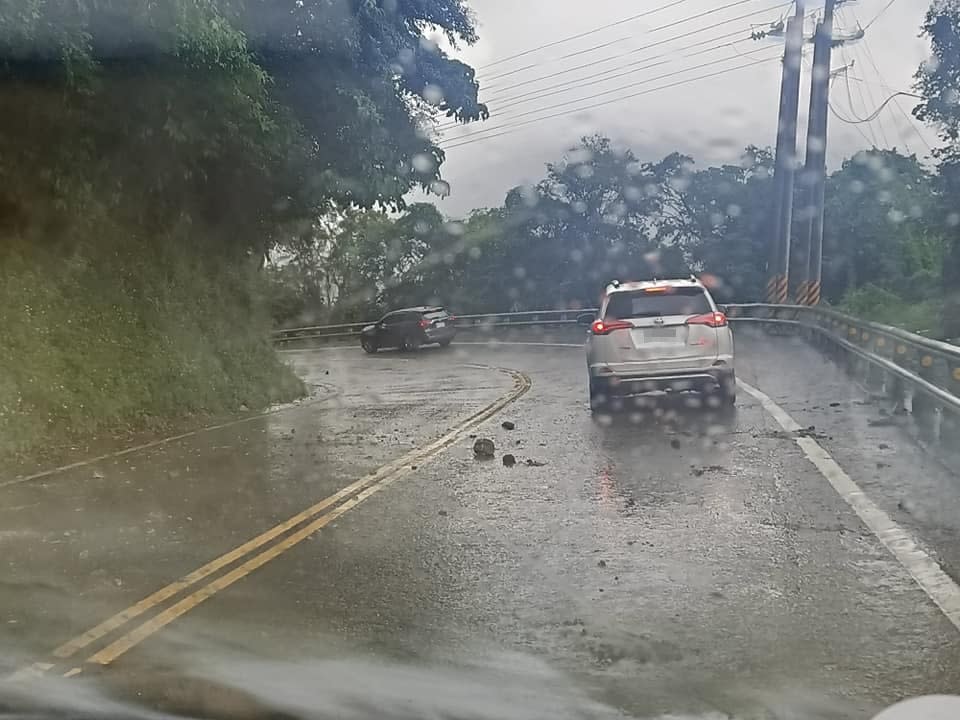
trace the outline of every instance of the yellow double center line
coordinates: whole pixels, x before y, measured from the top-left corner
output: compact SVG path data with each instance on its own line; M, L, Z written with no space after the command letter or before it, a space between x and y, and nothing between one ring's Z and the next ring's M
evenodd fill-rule
M197 589L88 657L85 661L105 665L109 664L141 642L201 603L277 557L378 492L411 472L413 464L422 464L434 458L457 441L472 428L491 417L527 392L532 384L529 377L516 370L476 365L472 367L494 370L510 375L514 380L514 386L509 392L463 421L436 440L403 456L299 513L143 599L55 649L52 654L60 661L65 661L144 614L278 538L282 539L246 560L229 571ZM39 663L34 666L46 670L54 666ZM292 533L286 534L309 519L309 523ZM75 668L64 674L71 675L77 672Z

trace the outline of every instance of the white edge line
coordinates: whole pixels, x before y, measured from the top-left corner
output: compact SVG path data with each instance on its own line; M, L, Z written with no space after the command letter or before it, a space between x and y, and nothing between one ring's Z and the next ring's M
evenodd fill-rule
M795 441L805 455L880 542L904 567L919 586L959 631L960 629L960 588L935 560L921 548L912 535L894 522L885 512L872 502L854 481L815 439L808 437L796 437ZM755 398L786 432L795 432L802 427L785 411L763 392L738 379L741 388Z

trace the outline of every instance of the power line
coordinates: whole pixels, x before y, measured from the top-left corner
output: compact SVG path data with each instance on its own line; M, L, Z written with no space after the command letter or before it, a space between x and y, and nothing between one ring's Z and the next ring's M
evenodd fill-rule
M866 118L856 118L853 120L843 120L851 125L858 124L863 124L870 123L879 116L885 108L899 96L911 96L911 93L901 91L893 94L887 98Z
M464 138L462 142L457 142L451 145L441 146L445 150L461 147L513 133L528 125L555 118L574 114L615 103L707 79L766 63L781 60L782 54L778 52L775 56L758 60L738 66L686 79L612 99L540 117L533 118L509 125L489 129L502 131L497 133L469 139Z
M848 103L851 115L856 120L863 120L859 116L854 102L849 78L845 78L845 83ZM867 131L870 135L873 147L879 147L880 143L872 124L868 124ZM857 85L857 89L861 105L865 111L868 107L867 102L861 85ZM841 45L841 52L844 62L849 63L845 48Z
M889 0L889 2L877 13L878 14L864 26L863 25L863 30L867 30L898 0Z
M867 144L875 147L875 143L872 143L859 124L853 123L844 117L837 111L832 102L828 102L828 107L832 114L839 120L847 124L851 124L856 131Z
M617 58L657 46L727 24L740 21L759 14L788 7L793 3L789 2L783 2L776 5L718 22L683 34L612 56L598 62ZM647 33L655 33L741 5L757 0L736 0L735 2L674 21L645 31ZM557 61L552 59L538 62L523 67L509 70L493 76L477 78L481 82L485 82L499 79L525 71L541 65ZM596 50L612 44L608 42L588 48L580 53Z
M601 82L670 63L669 61L649 62L653 59L671 57L676 53L699 47L714 41L741 35L744 30L737 28L736 30L718 35L639 60L595 73L534 90L505 97L501 95L491 99L484 99L485 103L490 104L503 100L509 103L539 93L569 85L574 85L563 92L573 91L578 83L590 80ZM577 70L598 65L613 59L633 54L736 21L762 13L784 8L794 3L787 2L724 21L670 38L633 49L629 52L606 58L502 88L503 92L539 82L550 78L568 74ZM692 57L732 45L732 42L685 55ZM437 129L441 130L461 126L458 121L447 121L438 123ZM617 74L612 74L620 70L640 65L630 71Z
M885 148L890 148L891 146L883 121L882 116L877 116L877 124L880 136L883 140ZM870 106L876 106L876 99L873 91L870 85L865 84L858 86L863 88L870 103ZM857 48L851 47L851 54L856 60L860 60L860 54Z
M606 63L616 59L622 58L653 47L660 46L702 31L698 30L678 36L669 38L625 52L603 58L570 68L558 71L528 80L501 87L496 86L486 89L495 89L501 92L507 92L514 89L537 83L574 72ZM738 28L737 30L690 45L681 49L687 49L707 43L717 39L721 39L742 33L742 29ZM483 102L495 102L503 96L496 96ZM625 66L618 66L603 72L613 72ZM652 57L662 57L666 54L660 54Z
M877 144L870 139L859 125L853 125L854 129L861 137L867 145L875 147ZM840 120L844 120L836 109L833 103L828 98L828 108L832 114ZM830 82L832 91L832 86L839 74L831 74ZM843 71L844 75L849 78L849 67L844 66ZM804 63L805 67L812 71L812 68L805 61Z
M511 120L527 116L534 113L556 109L568 105L594 99L626 90L660 80L666 79L684 73L709 67L721 62L725 62L738 59L737 55L727 57L676 70L660 75L621 85L611 89L550 105L506 116Z
M883 147L887 148L891 147L882 119L878 116L877 121L880 137L883 141ZM861 93L865 90L867 98L869 99L870 106L876 106L876 101L872 89L868 84L864 86L857 86ZM856 46L850 46L850 53L854 60L858 59L857 49ZM837 11L838 18L846 18L842 10ZM860 21L854 16L858 26ZM846 45L841 47L846 51ZM863 107L868 107L865 103ZM849 85L849 80L846 81Z
M651 58L621 66L624 68L634 67L627 71L611 74L615 70L621 70L619 68L567 81L526 93L522 93L503 100L506 105L499 106L495 109L499 112L527 102L573 91L581 87L584 81L605 82L637 73L641 71L662 65L670 64L672 60L663 60L653 63L647 62L655 58ZM686 59L713 52L722 49L733 46L735 42L728 42L685 55L680 57ZM666 54L654 57L668 57ZM764 48L758 48L755 52L762 50Z
M933 148L919 129L913 116L905 111L899 100L895 100L894 103L899 112L906 119L908 127L913 131L930 152L932 152ZM893 88L886 83L873 54L868 41L865 37L862 44L868 61L872 66L880 83L881 87L888 91L893 91ZM903 139L904 143L907 148L908 152L912 152L904 137ZM856 20L856 14L854 11L854 17Z
M890 85L886 83L882 83L872 82L860 77L848 73L848 77L853 81L867 85L872 85L876 87L880 87L885 90L891 92L898 92ZM923 96L909 91L900 91L898 95L918 99L923 99Z
M711 24L623 52L576 66L505 86L494 85L485 89L491 90L495 89L503 92L547 80L618 59L647 50L658 47L729 24L741 21L760 14L777 10L790 6L793 2L782 2L775 5ZM733 32L709 38L696 44L686 46L690 48L737 34L743 31L739 28ZM545 63L536 63L523 69L528 69L539 66Z
M688 0L675 0L666 5L627 17L622 19L599 27L538 46L491 62L479 67L477 70L481 70L549 48L591 35L662 11L679 5Z

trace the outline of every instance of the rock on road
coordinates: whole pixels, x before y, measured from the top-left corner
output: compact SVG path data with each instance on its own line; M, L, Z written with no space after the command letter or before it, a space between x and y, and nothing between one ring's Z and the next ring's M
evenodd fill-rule
M336 392L258 419L0 489L0 639L12 671L32 664L42 683L71 674L71 687L100 686L111 698L174 710L253 718L265 707L326 717L456 716L511 717L694 716L862 718L899 698L960 688L960 633L752 395L741 392L736 413L717 415L665 403L659 416L592 418L586 406L584 355L579 348L461 344L448 349L366 357L355 348L292 352L287 356L310 383L325 383ZM861 489L955 579L960 568L960 492L949 473L896 428L871 424L881 408L813 350L791 339L738 336L738 374L807 428ZM183 585L163 589L359 480L358 490ZM474 456L475 434L495 441L492 461ZM323 522L297 542L270 552L318 516ZM459 424L505 397L476 430Z

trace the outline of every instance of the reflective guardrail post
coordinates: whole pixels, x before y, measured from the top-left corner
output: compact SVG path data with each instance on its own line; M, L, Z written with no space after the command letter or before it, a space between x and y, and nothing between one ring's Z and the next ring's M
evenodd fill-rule
M918 401L925 417L924 427L927 441L936 443L940 442L943 411L942 405L931 398L924 396L917 395L914 400L914 413L916 410ZM940 387L945 387L948 375L946 365L943 358L937 354L922 350L919 354L917 373L920 377Z

